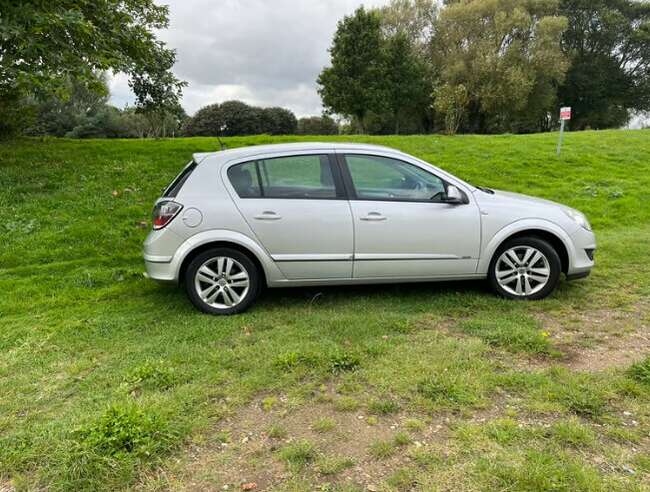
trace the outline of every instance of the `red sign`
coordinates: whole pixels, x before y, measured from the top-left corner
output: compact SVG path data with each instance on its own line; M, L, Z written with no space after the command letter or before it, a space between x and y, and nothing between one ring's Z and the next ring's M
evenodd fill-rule
M562 107L560 111L560 119L563 120L571 120L571 118L572 112L571 107Z

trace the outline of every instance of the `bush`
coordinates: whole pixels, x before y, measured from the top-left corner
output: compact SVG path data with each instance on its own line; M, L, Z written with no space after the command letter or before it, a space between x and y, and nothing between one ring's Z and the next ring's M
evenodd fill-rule
M260 115L260 119L261 133L267 133L273 135L284 135L295 134L297 130L297 120L294 114L290 111L286 109L277 107L259 109Z
M231 136L252 135L266 133L274 135L295 133L297 128L297 121L294 114L287 109L275 107L271 108L262 108L251 106L240 101L227 101L221 104L214 104L203 107L191 118L187 120L183 128L183 134L189 136Z
M339 133L338 125L332 118L326 115L318 117L319 116L300 118L297 123L297 133L303 135L335 135Z

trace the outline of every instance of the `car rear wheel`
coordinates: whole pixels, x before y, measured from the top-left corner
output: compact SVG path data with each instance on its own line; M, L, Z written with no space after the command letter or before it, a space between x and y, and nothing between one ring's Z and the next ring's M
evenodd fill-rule
M216 248L204 252L196 256L189 265L185 274L185 288L191 302L200 310L206 313L217 315L227 315L240 313L244 311L253 303L259 292L260 276L256 267L249 257L238 251L228 248Z
M561 270L561 261L556 251L548 242L536 237L523 237L510 240L500 247L495 254L490 265L489 278L491 286L496 293L506 298L520 300L540 300L551 294L556 288L559 282Z

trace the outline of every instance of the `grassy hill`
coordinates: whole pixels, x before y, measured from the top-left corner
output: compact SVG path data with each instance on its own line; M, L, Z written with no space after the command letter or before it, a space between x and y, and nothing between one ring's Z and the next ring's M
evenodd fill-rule
M238 489L243 482L256 482L259 490L524 490L642 490L650 485L650 339L650 134L647 130L567 134L562 158L555 157L556 135L439 137L433 136L316 138L383 144L409 152L476 184L530 194L566 203L588 214L598 237L597 267L589 280L562 284L556 295L541 303L513 303L494 298L480 282L268 291L248 314L216 319L195 312L179 289L150 282L142 276L141 244L148 231L150 210L156 197L194 152L218 149L217 139L199 138L154 141L25 139L0 143L0 489L207 489ZM299 137L226 138L227 146L296 141Z

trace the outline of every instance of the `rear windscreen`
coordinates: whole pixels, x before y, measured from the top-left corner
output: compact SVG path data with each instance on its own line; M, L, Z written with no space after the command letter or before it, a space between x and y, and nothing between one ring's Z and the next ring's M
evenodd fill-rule
M165 197L173 198L177 196L182 187L193 171L196 168L197 164L195 161L191 161L166 189L163 195Z

